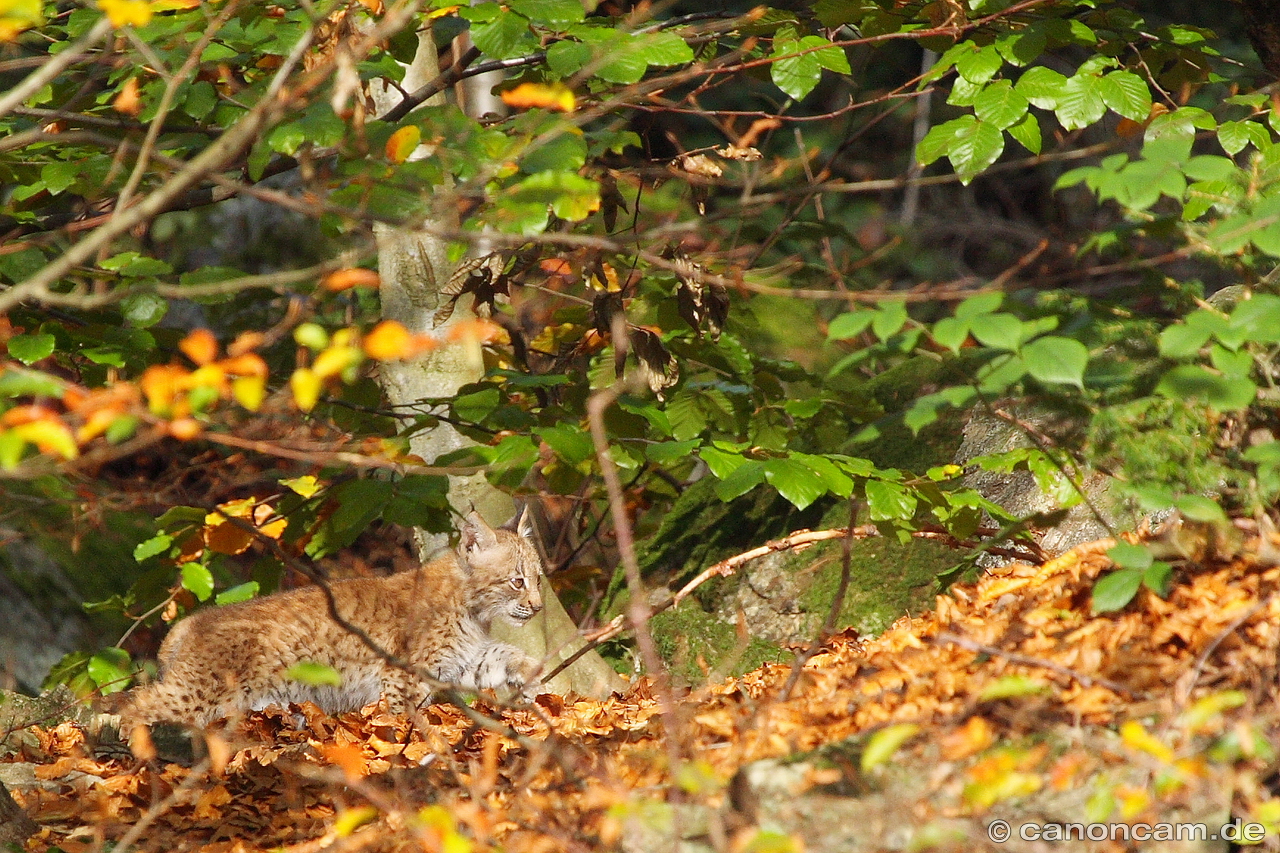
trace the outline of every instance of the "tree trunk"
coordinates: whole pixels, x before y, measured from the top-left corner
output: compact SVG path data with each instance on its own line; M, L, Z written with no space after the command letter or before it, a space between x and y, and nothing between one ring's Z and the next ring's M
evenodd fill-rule
M1280 0L1243 0L1242 4L1246 25L1246 34L1265 69L1272 78L1280 78Z
M441 302L440 290L447 282L453 269L447 259L445 242L428 233L381 226L377 230L383 316L418 332L433 329L435 312ZM410 406L425 398L452 396L462 385L481 379L484 370L478 346L445 347L416 359L382 364L381 382L390 402L397 407ZM495 623L495 635L546 661L548 670L581 645L576 628L544 578L543 589L544 609L535 619L518 629ZM490 485L481 473L467 477L451 477L449 496L452 506L462 514L473 507L493 525L511 518L515 509L510 497ZM550 691L602 698L626 684L594 651L582 657L547 686ZM413 435L410 451L429 462L450 451L466 446L470 442L446 423ZM420 31L418 50L401 86L412 92L434 79L438 72L438 56L430 29ZM422 560L447 543L447 537L416 531ZM372 95L379 115L399 102L397 91L376 87ZM447 323L474 318L469 306L460 303ZM444 103L442 94L427 103Z
M34 822L13 799L4 785L0 782L0 845L15 845L22 848L29 837L36 832L38 828Z

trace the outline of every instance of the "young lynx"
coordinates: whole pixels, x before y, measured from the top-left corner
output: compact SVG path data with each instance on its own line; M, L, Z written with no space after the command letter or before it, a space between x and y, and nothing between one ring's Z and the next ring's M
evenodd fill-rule
M311 701L332 714L352 710L384 697L392 711L408 711L431 697L432 686L405 669L391 665L359 637L333 620L322 589L310 586L238 604L199 611L175 624L159 650L160 680L131 691L121 709L123 730L164 720L202 728L216 719L266 707ZM496 615L521 625L542 609L539 587L541 563L522 514L518 533L490 527L473 511L462 524L459 549L415 570L387 577L344 580L330 585L338 615L416 673L466 689L521 688L529 685L540 664L515 647L492 640L488 628ZM283 673L302 660L329 665L343 677L340 686L315 686L288 679Z

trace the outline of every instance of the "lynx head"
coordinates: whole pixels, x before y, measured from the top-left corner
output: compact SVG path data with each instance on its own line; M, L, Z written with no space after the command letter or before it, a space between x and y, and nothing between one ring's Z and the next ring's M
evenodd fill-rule
M491 528L474 510L467 516L461 527L460 554L469 570L472 586L472 611L486 626L495 616L502 615L517 626L526 622L543 608L539 585L542 572L541 558L532 540L532 525L527 507L516 521L516 531Z

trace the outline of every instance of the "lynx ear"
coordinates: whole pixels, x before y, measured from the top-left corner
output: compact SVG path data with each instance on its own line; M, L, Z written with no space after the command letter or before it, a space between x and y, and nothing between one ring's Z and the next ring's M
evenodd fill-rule
M515 522L515 528L517 533L523 538L532 540L534 536L534 529L533 514L529 504L525 504L521 510Z
M460 542L463 553L468 557L497 546L497 536L493 530L476 511L472 510L465 518L460 529Z

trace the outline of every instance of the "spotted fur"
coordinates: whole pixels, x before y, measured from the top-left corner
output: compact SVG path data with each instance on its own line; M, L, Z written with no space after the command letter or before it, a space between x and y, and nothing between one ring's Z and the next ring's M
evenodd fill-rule
M164 720L203 728L213 720L271 706L311 701L332 714L355 709L383 698L391 711L404 712L430 699L433 686L415 673L467 689L527 689L540 664L515 647L492 639L488 629L497 616L521 625L541 610L541 561L528 533L527 517L522 515L519 532L491 528L473 511L462 524L460 548L413 571L382 578L365 578L335 582L330 586L339 616L392 656L408 664L408 669L394 666L331 617L322 589L312 586L227 606L200 610L176 624L160 648L160 680L133 690L120 710L125 729ZM330 666L343 677L340 686L316 686L285 678L285 671L303 660Z

